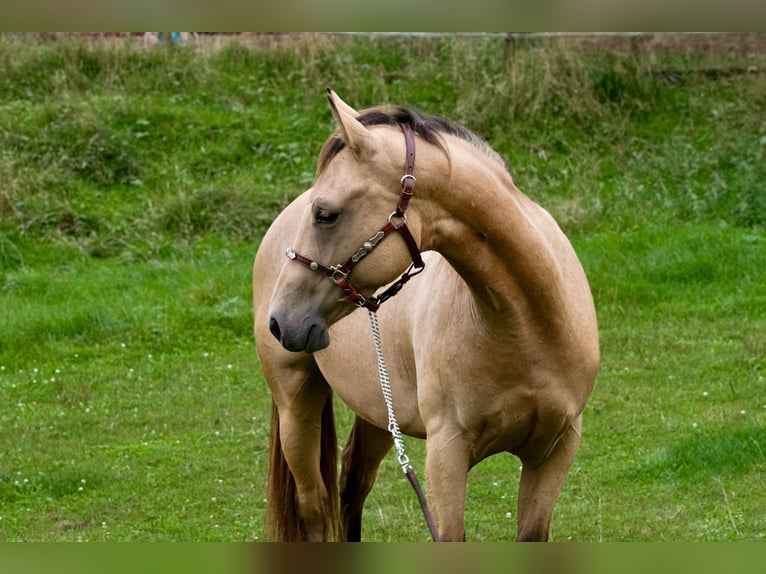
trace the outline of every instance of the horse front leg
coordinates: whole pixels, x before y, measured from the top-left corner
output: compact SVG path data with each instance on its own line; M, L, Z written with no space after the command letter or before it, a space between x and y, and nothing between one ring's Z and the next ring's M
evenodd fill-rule
M307 541L324 541L328 535L326 509L330 501L320 469L320 413L310 412L296 412L295 408L280 410L280 438L284 457L295 481L295 500ZM321 399L320 405L325 402Z
M518 524L517 541L547 541L553 509L571 467L580 441L582 417L581 415L565 431L554 447L551 453L541 464L528 464L523 461L522 471L519 488L518 509Z
M465 541L464 513L468 471L471 466L469 444L460 432L440 431L436 433L429 432L426 444L426 476L428 504L437 529L439 541Z
M357 416L342 454L342 463L340 479L340 508L343 533L345 541L361 541L361 534L363 505L376 480L379 465L393 444L390 433L371 424Z
M319 373L291 372L288 377L284 372L278 380L283 386L273 385L275 411L272 423L272 438L267 511L270 535L274 541L324 541L337 535L338 515L336 455L337 451L331 390Z

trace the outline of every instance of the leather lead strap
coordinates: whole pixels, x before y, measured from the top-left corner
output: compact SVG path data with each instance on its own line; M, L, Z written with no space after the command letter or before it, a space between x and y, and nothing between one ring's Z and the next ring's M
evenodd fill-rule
M415 492L421 507L425 520L433 541L438 543L440 540L438 533L428 506L426 498L412 467L410 466L405 473L406 476Z

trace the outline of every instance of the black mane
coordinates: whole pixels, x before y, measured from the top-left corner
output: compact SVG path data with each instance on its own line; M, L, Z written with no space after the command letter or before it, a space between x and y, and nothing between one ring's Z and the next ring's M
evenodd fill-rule
M397 106L374 108L361 112L357 120L365 126L375 126L384 125L397 126L403 123L409 123L414 133L421 137L427 142L437 146L446 152L442 138L442 134L453 136L468 142L507 168L506 162L483 140L467 128L462 125L437 116L429 116L415 109ZM318 172L321 173L329 163L346 145L337 131L325 144L319 157Z

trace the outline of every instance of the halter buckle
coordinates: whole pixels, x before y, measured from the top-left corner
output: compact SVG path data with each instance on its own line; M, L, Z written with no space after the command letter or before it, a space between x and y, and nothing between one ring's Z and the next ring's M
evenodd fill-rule
M343 272L340 265L332 266L328 269L333 272L328 276L336 285L342 280L347 280L348 272Z

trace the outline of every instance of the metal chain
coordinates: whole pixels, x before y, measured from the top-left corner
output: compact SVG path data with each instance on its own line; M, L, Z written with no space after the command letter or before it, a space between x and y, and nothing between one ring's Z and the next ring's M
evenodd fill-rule
M440 540L437 528L432 517L423 491L405 453L403 438L394 414L393 403L390 382L383 356L379 327L376 312L369 310L369 316L377 355L381 387L388 412L388 429L392 436L397 453L397 459L403 472L414 489L420 503L428 529L434 541Z
M392 436L397 453L397 459L405 475L410 468L410 463L405 451L403 439L394 412L390 381L385 364L382 349L379 327L376 313L369 311L370 322L377 356L380 380L381 387L386 405L388 414L388 429Z

